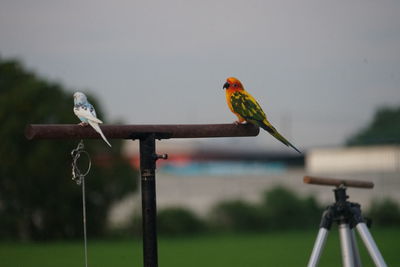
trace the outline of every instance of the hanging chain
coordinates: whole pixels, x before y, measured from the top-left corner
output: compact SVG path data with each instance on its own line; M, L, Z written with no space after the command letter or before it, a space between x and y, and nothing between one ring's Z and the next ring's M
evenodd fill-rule
M73 159L72 166L72 180L74 180L77 184L82 186L82 201L83 219L84 241L84 251L85 263L85 267L88 267L87 244L87 233L86 212L85 181L85 177L89 172L91 168L91 159L87 151L84 150L84 146L83 141L82 139L76 148L72 150L71 155ZM77 162L81 155L81 154L85 154L87 156L88 160L88 167L86 171L87 172L82 173L79 168Z

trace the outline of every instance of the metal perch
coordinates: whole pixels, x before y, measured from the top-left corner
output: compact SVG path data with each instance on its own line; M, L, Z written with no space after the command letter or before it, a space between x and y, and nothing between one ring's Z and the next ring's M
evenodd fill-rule
M158 267L156 219L156 200L155 175L156 161L161 158L166 158L166 155L156 155L155 140L178 138L198 138L231 137L258 136L259 128L251 124L242 125L230 124L195 124L191 125L102 125L101 128L106 137L112 139L140 139L140 160L142 207L143 231L143 257L145 267ZM45 139L101 139L101 136L90 127L83 127L78 125L64 124L55 125L31 124L26 127L25 132L26 138L30 140Z

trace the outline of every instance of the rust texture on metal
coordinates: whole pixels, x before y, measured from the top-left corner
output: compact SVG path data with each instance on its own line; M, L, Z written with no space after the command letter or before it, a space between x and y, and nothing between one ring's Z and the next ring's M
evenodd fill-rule
M325 185L330 186L334 186L338 187L340 186L360 188L368 188L370 189L374 187L374 183L373 182L358 180L339 179L331 178L316 177L308 176L304 176L303 181L307 184Z
M259 128L250 124L243 125L227 124L188 124L184 125L100 125L105 136L110 139L140 139L149 133L156 133L156 139L183 138L199 138L224 137L258 136ZM55 124L51 125L41 124L31 124L26 126L25 133L26 138L30 140L41 139L101 139L100 135L93 130L90 126L84 127L73 124Z

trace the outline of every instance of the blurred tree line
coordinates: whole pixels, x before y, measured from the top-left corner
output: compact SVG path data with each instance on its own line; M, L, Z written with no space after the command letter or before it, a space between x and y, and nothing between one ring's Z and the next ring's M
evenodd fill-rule
M48 124L75 123L79 122L73 113L73 101L72 92L65 90L61 85L47 81L27 70L17 60L5 60L0 57L0 119L2 127L0 134L1 141L0 152L0 238L30 240L42 240L58 238L77 238L82 236L82 209L81 188L71 180L71 151L80 140L53 140L29 141L24 138L24 130L28 123ZM85 147L92 159L92 168L86 179L87 215L88 235L93 237L105 234L107 214L111 204L137 188L137 173L120 154L121 141L112 141L112 150L100 140L86 140ZM90 102L96 107L97 113L103 120L107 121L98 102L93 95L89 95Z
M158 211L157 220L157 225L158 233L162 235L172 236L191 235L205 233L240 232L256 232L277 230L300 229L311 229L318 228L323 209L317 202L314 197L300 197L293 192L283 187L277 187L263 193L262 202L257 204L247 202L242 200L231 200L218 203L214 206L206 218L201 218L189 209L181 207L175 207L165 208ZM125 229L117 229L113 231L115 235L141 235L141 222L140 215L136 214L131 224Z
M347 145L351 146L360 145L366 145L389 144L400 144L400 107L383 107L378 109L369 125L348 139Z
M323 208L319 205L314 197L300 197L293 192L283 187L277 187L263 193L261 204L252 204L241 200L222 202L215 206L210 217L211 226L215 229L233 231L252 231L298 229L308 229L316 227L319 223Z
M234 200L226 201L216 204L207 218L201 218L188 209L180 207L174 207L162 209L158 213L158 232L162 235L173 236L192 235L204 233L239 232L257 232L307 229L318 230L323 210L327 207L318 203L315 198L311 196L301 197L286 188L280 187L276 187L264 193L261 203L255 204L240 200ZM384 199L376 201L372 201L369 210L363 210L363 216L372 219L373 227L400 227L400 209L399 204L389 199ZM135 217L134 223L130 227L132 234L140 235L140 217Z

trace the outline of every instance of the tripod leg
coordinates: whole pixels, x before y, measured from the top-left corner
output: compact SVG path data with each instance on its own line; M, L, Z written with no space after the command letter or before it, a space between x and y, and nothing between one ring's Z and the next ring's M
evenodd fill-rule
M351 235L351 231L349 225L346 223L343 223L339 224L339 230L341 247L342 257L342 262L344 267L354 267L354 259L352 243Z
M313 248L312 253L307 266L310 267L314 267L318 266L318 263L328 235L329 232L330 231L324 228L322 226L319 231Z
M362 239L368 251L376 266L381 267L387 267L386 263L385 262L370 233L365 223L361 222L356 225L356 228Z
M358 267L361 267L362 265L360 256L356 240L354 229L351 230L351 235L352 247L354 258L354 265Z

